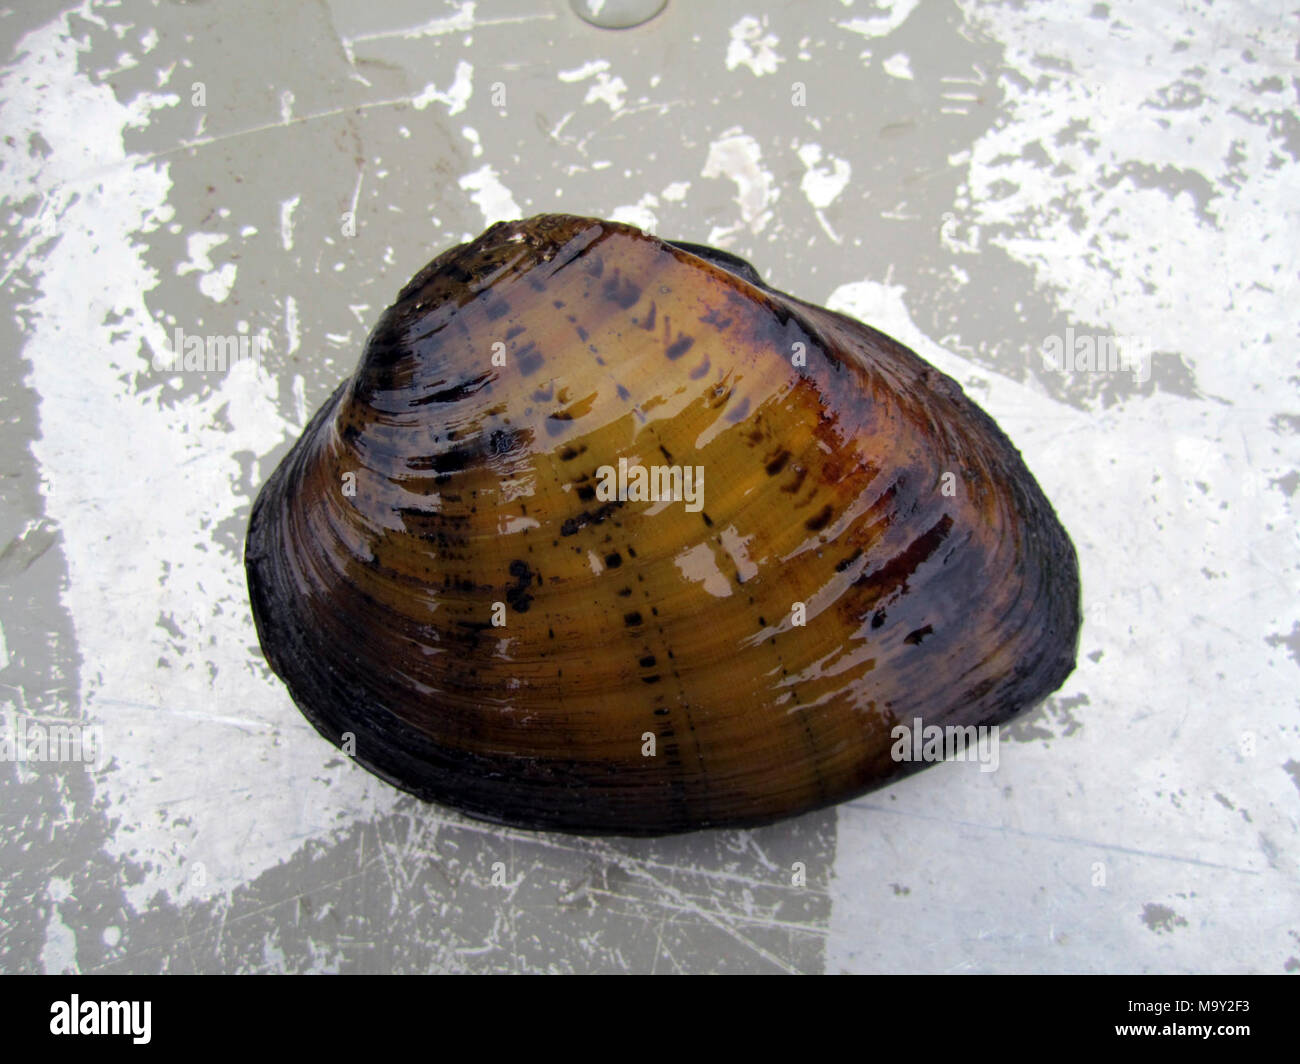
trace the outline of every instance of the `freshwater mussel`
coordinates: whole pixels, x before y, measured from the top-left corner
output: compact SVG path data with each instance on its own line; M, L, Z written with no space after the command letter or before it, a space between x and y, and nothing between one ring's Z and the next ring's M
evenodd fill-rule
M757 825L848 799L922 766L892 755L897 725L986 726L1001 724L1056 690L1073 668L1079 622L1078 567L1070 540L1012 444L955 383L888 336L854 320L770 289L742 259L698 245L669 243L627 225L563 214L500 224L429 262L378 321L356 369L312 419L255 500L245 556L254 619L265 656L309 721L368 769L411 793L502 824L596 834L655 835L712 826Z

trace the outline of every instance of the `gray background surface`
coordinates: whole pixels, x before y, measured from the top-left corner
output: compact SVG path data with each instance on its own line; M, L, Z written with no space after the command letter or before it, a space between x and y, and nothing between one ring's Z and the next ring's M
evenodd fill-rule
M1300 971L1297 488L1300 484L1298 17L1284 3L1151 3L675 0L649 25L617 33L586 26L559 0L88 3L0 7L0 266L5 314L0 315L0 701L5 727L72 720L103 731L98 763L0 763L0 967L7 971ZM1060 692L1004 735L996 773L953 762L841 807L761 830L712 832L658 841L588 840L495 829L404 797L342 758L304 723L258 653L242 578L242 539L252 497L311 413L353 367L368 329L408 277L436 253L498 219L552 210L611 217L746 256L773 285L850 312L895 335L962 383L1019 445L1079 548L1086 617L1078 669ZM150 365L180 327L186 334L265 334L265 360L221 374L167 374ZM1147 344L1150 372L1048 365L1043 344L1066 334Z

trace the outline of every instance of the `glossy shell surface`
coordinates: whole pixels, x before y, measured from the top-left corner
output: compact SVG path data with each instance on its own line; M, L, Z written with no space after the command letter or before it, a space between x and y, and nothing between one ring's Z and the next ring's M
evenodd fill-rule
M256 499L245 552L253 612L265 655L305 715L336 745L350 732L360 763L410 792L498 823L587 833L660 834L711 826L760 824L847 799L921 766L892 758L895 725L999 725L1056 689L1073 668L1079 621L1078 571L1071 542L1013 445L955 383L878 330L765 287L742 260L597 219L552 215L494 226L476 240L439 255L406 286L373 331L356 372L321 408ZM702 470L701 503L609 498L604 486L621 461L632 467Z

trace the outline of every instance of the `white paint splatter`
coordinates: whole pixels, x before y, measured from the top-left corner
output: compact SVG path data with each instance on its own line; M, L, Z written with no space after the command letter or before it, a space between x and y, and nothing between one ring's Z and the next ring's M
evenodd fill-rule
M873 17L860 17L837 23L839 27L860 35L868 39L874 39L887 36L900 27L918 6L920 0L876 0L874 7L882 13Z
M308 413L306 404L305 379L301 374L294 374L291 385L291 392L294 408L294 419L298 427L305 427L308 419Z
M498 221L519 219L523 214L509 190L502 184L494 167L488 163L478 170L460 177L458 184L461 188L471 193L470 197L482 213L485 225L491 225Z
M49 880L46 890L51 906L41 958L42 968L45 974L80 974L77 958L77 941L75 931L63 921L58 908L59 904L71 896L71 884L65 879L54 877Z
M175 901L185 898L190 866L202 862L210 889L229 890L244 883L312 837L323 837L392 804L392 791L349 763L331 766L336 754L297 713L282 686L253 665L248 647L256 645L241 566L205 532L245 513L249 499L231 489L242 478L236 452L267 453L296 431L277 412L277 382L247 362L211 381L205 393L162 405L154 390L138 392L137 377L153 382L146 352L165 349L171 339L144 299L159 284L141 237L170 216L168 162L132 158L123 147L123 134L168 99L137 97L128 105L80 69L78 50L89 46L63 16L25 36L16 46L0 112L3 127L40 135L49 147L20 193L24 199L36 188L58 206L60 236L27 262L35 290L23 305L29 326L23 350L41 428L31 447L42 481L60 485L43 499L46 514L58 525L68 577L59 597L73 629L80 660L78 701L88 721L104 724L112 766L91 778L117 826L104 843L111 857L134 861L141 876L123 887L128 903L141 912L160 890ZM46 969L65 970L76 956L73 938L56 917L47 927ZM88 437L130 475L108 476L102 463L86 458ZM0 171L0 190L9 198L17 173ZM185 634L180 639L155 623L160 615Z
M910 65L908 54L900 52L890 56L882 62L883 70L890 76L904 80L915 80Z
M557 77L568 84L595 77L595 81L588 89L583 102L587 104L598 101L606 103L612 112L620 110L624 106L623 95L627 90L627 85L620 76L611 77L607 72L611 64L605 59L596 59L588 62L577 68L559 72Z
M737 184L736 200L740 215L740 222L728 227L713 227L708 239L710 243L723 243L736 233L746 229L753 233L761 232L771 220L773 207L779 197L779 188L772 174L762 166L761 148L753 136L744 133L734 126L711 144L702 173L705 178L726 178Z
M225 233L192 233L186 237L185 246L186 254L191 257L182 263L178 263L174 270L178 277L185 277L186 273L202 272L212 268L212 249L225 244L231 238Z
M766 14L760 19L746 15L732 26L725 62L728 71L733 71L740 65L747 66L756 77L775 73L783 59L775 50L780 38L768 31L768 22Z
M822 149L819 144L809 143L801 146L797 152L806 169L801 182L801 188L811 205L818 209L826 208L838 197L847 185L851 174L850 164L844 159L833 156L826 157L829 167L819 165L823 157Z
M1261 37L1255 65L1222 64L1213 58L1217 21L1197 8L1179 16L1196 48L1175 51L1170 27L1157 18L1136 23L1130 35L1113 34L1104 20L1084 18L1070 35L1055 35L1033 19L974 6L970 16L1010 43L1008 60L1035 83L1008 93L1007 120L979 138L969 164L968 191L955 204L966 225L1032 268L1039 286L1061 293L1061 309L1071 320L1105 324L1119 335L1145 335L1160 321L1159 347L1184 353L1208 394L1231 396L1248 380L1266 395L1275 370L1260 339L1266 321L1276 337L1295 336L1295 294L1279 279L1295 277L1294 247L1272 236L1280 219L1295 220L1300 165L1271 123L1255 116L1262 106L1293 112L1294 92L1261 96L1251 86L1273 74L1287 87L1294 72L1293 36L1279 24ZM1071 71L1045 71L1039 57L1049 55ZM1186 73L1199 65L1208 80L1201 89ZM1235 152L1241 157L1234 175L1227 157ZM1167 313L1174 299L1181 312Z
M293 296L287 296L285 300L285 326L288 354L293 354L299 349L301 340L297 301Z
M610 216L611 220L631 224L647 232L652 232L657 228L658 220L653 209L658 206L658 199L652 194L647 193L641 197L635 205L622 205L614 208Z
M562 82L571 83L583 80L609 68L609 61L604 59L588 61L576 68L557 72L557 76Z
M199 279L198 286L201 293L219 303L224 302L231 290L235 281L237 273L237 266L233 263L226 263L216 270L202 275Z
M280 231L283 250L293 250L293 231L294 227L293 214L300 202L301 198L298 194L289 199L281 202L280 209Z
M228 296L237 274L237 266L233 263L226 263L214 270L210 255L211 251L230 239L228 234L198 232L187 236L188 261L177 264L175 271L179 277L192 272L199 272L198 287L202 293L217 302L223 302Z
M452 116L462 113L466 108L473 92L473 65L463 60L458 63L452 85L444 92L438 89L434 83L428 83L422 92L412 98L411 103L416 110L423 110L435 101L445 104L448 108L448 115Z
M823 151L819 144L807 143L799 148L798 155L805 168L800 187L815 212L819 222L832 240L839 244L841 238L833 230L823 212L843 191L851 176L851 166L846 160L832 156L827 159L828 166L822 166Z

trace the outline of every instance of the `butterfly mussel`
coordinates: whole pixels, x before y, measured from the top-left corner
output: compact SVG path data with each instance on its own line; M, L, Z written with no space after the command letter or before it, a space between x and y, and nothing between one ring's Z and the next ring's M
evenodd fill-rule
M477 239L442 253L411 279L377 323L356 369L319 410L257 496L247 536L246 565L255 627L268 662L314 727L371 771L413 794L500 824L592 834L648 835L765 823L854 797L921 766L894 753L899 725L971 727L1000 725L1054 691L1073 669L1080 620L1078 567L1071 542L1015 447L957 385L895 340L857 321L773 290L742 260L722 251L659 239L626 225L577 216L547 215L492 226Z

